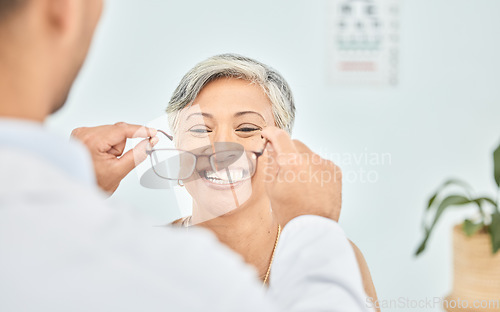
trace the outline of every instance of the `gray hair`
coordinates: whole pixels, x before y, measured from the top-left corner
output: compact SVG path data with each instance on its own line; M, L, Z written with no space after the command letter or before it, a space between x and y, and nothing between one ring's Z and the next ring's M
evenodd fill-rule
M268 66L250 58L234 54L222 54L210 58L198 64L185 75L174 92L168 105L167 110L170 128L175 134L179 124L179 115L180 111L189 105L191 105L202 89L209 83L220 78L233 78L246 80L261 86L268 97L272 105L272 110L276 126L287 131L291 134L295 116L295 105L291 90L288 84L278 72Z

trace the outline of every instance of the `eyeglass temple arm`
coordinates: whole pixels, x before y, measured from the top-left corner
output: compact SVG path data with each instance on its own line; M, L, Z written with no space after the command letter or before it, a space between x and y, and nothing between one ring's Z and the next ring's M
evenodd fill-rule
M166 131L161 130L157 130L157 132L159 132L166 136L170 141L173 141L173 136L170 135L165 132Z
M170 135L165 132L165 131L157 129L157 132L161 133L167 137L170 141L173 141L173 136ZM153 151L152 149L148 149L146 152L147 155L151 155Z

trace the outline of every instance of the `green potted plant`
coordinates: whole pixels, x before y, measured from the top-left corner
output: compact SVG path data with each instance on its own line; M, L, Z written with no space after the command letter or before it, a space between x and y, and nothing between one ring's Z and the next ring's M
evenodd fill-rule
M444 211L453 207L465 206L471 204L477 207L477 216L474 220L468 219L453 228L454 272L453 292L446 299L444 305L448 311L462 310L467 307L479 311L500 311L500 306L474 307L475 302L500 302L500 212L499 204L500 182L500 146L493 152L494 170L494 177L498 190L496 197L474 197L470 186L461 180L453 179L447 181L441 185L429 200L424 215L424 237L415 254L418 257L425 249L432 232ZM451 187L458 187L461 192L449 194Z

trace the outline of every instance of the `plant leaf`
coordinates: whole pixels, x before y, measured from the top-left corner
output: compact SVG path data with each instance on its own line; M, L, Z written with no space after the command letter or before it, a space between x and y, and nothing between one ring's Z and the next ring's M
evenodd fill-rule
M486 197L481 197L479 198L473 199L473 201L479 204L479 202L484 201L489 202L491 205L496 206L497 206L497 203L493 199Z
M439 192L439 191L437 192L429 199L428 204L426 208L427 210L430 209L430 208L437 197Z
M493 154L494 162L494 176L498 187L500 187L500 144L496 150L495 150Z
M471 189L469 185L466 183L460 180L456 179L449 179L441 185L438 189L428 201L427 210L429 210L439 194L443 189L450 185L454 185L463 187L467 192Z
M482 218L484 223L485 213L483 207L483 202L487 202L491 204L496 210L497 204L493 199L486 197L482 197L478 198L472 199L472 202L476 203L480 212Z
M462 228L466 235L470 237L477 233L480 230L484 227L484 224L482 222L478 223L475 223L470 220L466 219L462 225Z
M421 243L417 249L415 253L415 256L417 256L423 252L425 250L427 242L429 238L429 234L427 230L426 233L424 240Z
M424 251L427 242L436 224L440 218L445 209L451 206L456 206L468 204L473 201L461 195L451 195L442 200L436 211L433 222L429 228L426 228L426 233L424 238L422 242L417 250L415 254L417 256Z
M495 212L492 216L492 220L489 228L490 230L491 239L492 245L492 250L493 254L494 254L500 250L500 214L499 212Z
M436 213L434 220L431 226L430 231L433 229L440 217L444 211L444 210L450 206L464 205L473 202L473 201L466 197L461 195L451 195L443 199L443 200L438 207Z

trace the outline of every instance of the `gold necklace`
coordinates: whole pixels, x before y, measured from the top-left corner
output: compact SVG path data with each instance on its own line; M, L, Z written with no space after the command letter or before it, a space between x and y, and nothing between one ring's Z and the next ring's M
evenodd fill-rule
M268 278L270 274L271 267L273 262L275 251L277 247L278 242L280 237L281 231L281 227L278 223L278 230L276 239L273 250L271 256L270 262L264 279L263 285L265 286L267 282Z

